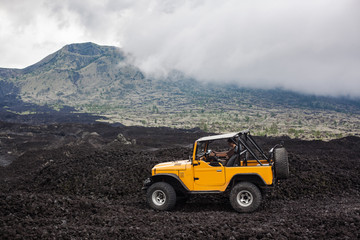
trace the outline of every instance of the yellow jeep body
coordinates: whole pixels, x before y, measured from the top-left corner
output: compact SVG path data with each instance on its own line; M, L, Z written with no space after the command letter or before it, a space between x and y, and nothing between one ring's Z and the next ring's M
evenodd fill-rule
M189 160L179 160L181 161L167 162L156 165L152 170L152 176L159 175L157 176L165 175L172 176L177 176L186 187L187 191L217 191L221 192L225 191L233 177L237 175L257 175L264 181L264 185L271 186L274 180L272 166L261 166L255 161L248 162L248 166L229 167L225 167L220 163L221 166L212 166L208 163L202 160L194 160L192 164ZM267 160L262 160L265 165Z
M268 186L272 186L274 181L274 177L272 164L267 161L269 160L258 160L264 165L260 165L257 160L248 160L246 166L244 165L243 161L240 162L240 166L232 167L226 167L219 163L219 166L212 166L202 158L198 159L196 155L198 143L199 142L209 141L213 139L226 139L226 137L235 135L231 133L229 134L220 135L211 138L209 137L201 138L195 141L192 157L190 160L183 160L161 163L154 166L152 170L152 176L165 176L174 177L181 182L181 183L186 190L192 192L224 192L227 188L231 181L235 177L243 176L243 178L252 176L253 179L257 179L259 185L263 187Z

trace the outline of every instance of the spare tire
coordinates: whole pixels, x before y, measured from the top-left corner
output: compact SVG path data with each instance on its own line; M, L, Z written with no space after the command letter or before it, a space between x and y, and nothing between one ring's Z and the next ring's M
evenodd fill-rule
M289 176L289 169L288 154L285 148L276 148L274 151L274 162L276 178L279 179L287 179Z

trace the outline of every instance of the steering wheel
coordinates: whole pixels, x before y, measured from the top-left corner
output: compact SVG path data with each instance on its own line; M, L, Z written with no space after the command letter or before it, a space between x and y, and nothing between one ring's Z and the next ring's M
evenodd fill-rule
M219 162L219 160L215 153L213 154L215 155L211 156L210 155L213 151L209 149L205 154L205 158L211 162L214 161Z

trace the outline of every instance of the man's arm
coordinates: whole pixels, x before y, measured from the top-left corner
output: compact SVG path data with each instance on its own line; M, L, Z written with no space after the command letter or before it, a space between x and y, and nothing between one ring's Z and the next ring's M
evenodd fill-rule
M227 156L228 151L220 152L216 152L214 150L210 156L225 157Z

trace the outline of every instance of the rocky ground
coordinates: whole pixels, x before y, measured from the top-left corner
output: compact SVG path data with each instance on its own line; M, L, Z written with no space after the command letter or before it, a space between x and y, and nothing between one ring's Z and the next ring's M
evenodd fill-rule
M282 182L272 191L268 195L257 212L249 214L240 214L232 210L227 195L208 195L194 196L184 205L178 205L172 212L157 212L147 206L141 189L143 180L150 175L150 170L155 163L188 158L194 140L206 134L196 129L188 130L177 130L166 128L116 127L104 124L75 124L71 123L40 125L31 125L0 122L0 239L50 239L54 238L69 239L108 239L112 238L123 239L285 239L358 239L360 234L360 150L360 138L348 137L328 142L292 140L287 138L256 138L266 150L283 139L289 153L290 171L290 178Z

